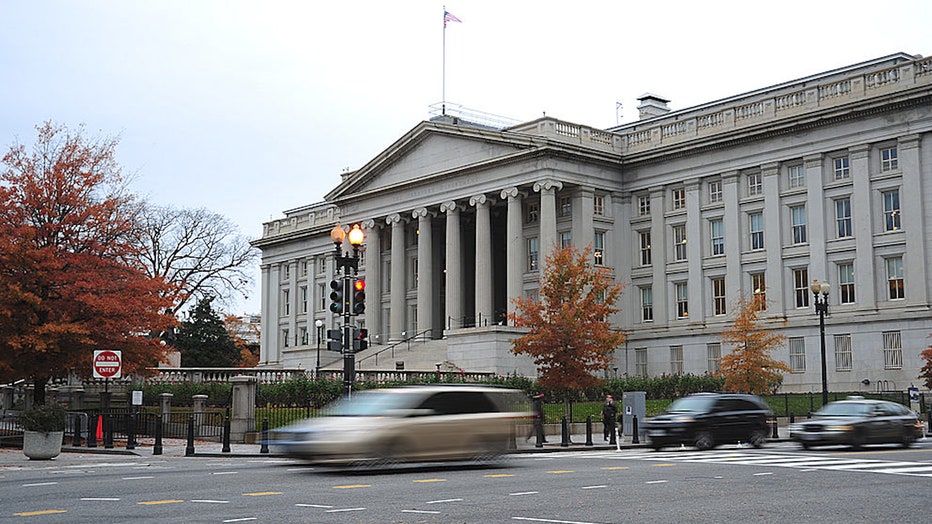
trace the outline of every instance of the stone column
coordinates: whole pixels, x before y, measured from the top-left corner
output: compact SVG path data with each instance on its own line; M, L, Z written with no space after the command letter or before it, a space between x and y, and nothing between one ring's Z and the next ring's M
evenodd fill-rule
M571 231L573 243L579 250L583 250L588 246L592 246L594 241L594 188L590 187L580 187L578 190L578 197L574 199L572 215L572 229Z
M741 240L747 227L747 219L742 215L739 204L739 171L730 171L722 174L722 182L724 210L723 216L725 261L726 266L725 279L726 304L736 304L738 298L742 296L741 275Z
M276 362L276 358L275 353L278 345L273 346L278 329L277 326L278 319L273 309L270 309L272 305L270 300L271 276L271 267L268 263L260 265L261 277L261 284L260 297L262 311L266 311L266 314L262 315L261 322L262 328L260 334L260 365L265 365Z
M711 292L703 284L702 257L702 240L701 229L703 224L700 208L700 179L690 179L685 182L685 191L687 218L685 226L687 243L686 245L688 273L687 282L689 295L688 299L689 321L693 323L702 323L705 318L704 297Z
M765 273L765 287L764 292L767 300L766 311L768 315L781 315L785 314L784 299L782 248L783 242L783 221L781 217L781 209L779 183L780 170L778 163L770 163L762 166L762 179L764 195L764 202L765 246L767 265L767 269ZM755 290L751 289L747 299L751 299Z
M491 322L493 311L492 297L491 228L491 215L490 208L493 201L484 195L478 195L470 198L469 204L476 207L476 247L475 288L476 326L485 325Z
M195 424L195 436L201 436L201 427L205 424L207 408L206 410L206 403L209 395L202 394L192 395L193 407L193 412Z
M159 396L159 406L160 422L162 425L163 430L167 430L168 426L171 421L171 412L173 393L161 393Z
M418 221L418 239L417 294L417 302L418 312L415 333L419 334L429 330L427 337L433 338L433 327L432 323L433 315L433 265L432 256L433 252L432 231L432 223L433 213L424 208L419 208L413 212L412 217Z
M405 324L406 308L405 256L405 223L399 214L394 214L386 218L386 223L392 227L391 246L390 306L389 328L388 332L390 341L402 340L401 333L407 329Z
M249 434L254 439L256 430L255 411L255 402L257 386L256 378L252 376L235 376L229 380L232 386L231 405L230 438L231 442L240 443L246 443Z
M507 200L506 239L506 275L507 311L509 315L514 314L516 309L513 300L522 296L523 292L523 282L524 266L522 262L522 256L524 249L522 226L522 194L516 186L501 191L501 199Z
M856 257L854 270L856 306L860 309L876 310L876 296L874 282L874 263L873 258L874 240L873 235L875 231L873 218L869 164L870 145L862 144L849 149L849 162L852 191L850 197L852 216L852 231L854 238ZM831 283L833 296L829 303L837 305L839 294L838 273L836 268L828 264L824 246L821 251L822 259L821 267L816 266L820 271L811 266L809 278ZM832 234L830 238L837 238L836 210L833 201L831 213L827 215L831 220ZM823 193L820 184L817 195L821 198Z
M553 180L546 180L537 182L533 186L533 190L540 193L540 262L539 266L541 274L545 273L547 260L556 247L557 238L556 219L556 191L562 189L563 186L561 182Z
M442 203L439 210L446 214L446 251L445 284L445 302L446 328L451 329L458 329L462 327L462 295L463 289L462 275L460 215L461 207L452 201Z
M666 233L664 188L660 186L650 187L651 231L651 264L653 280L652 287L654 324L659 326L668 322L671 317L671 310L667 305L672 302L668 299L673 292L666 275L667 253L667 238Z
M902 224L906 238L906 246L904 256L904 281L906 288L906 301L908 306L927 307L929 302L928 295L927 245L925 228L926 220L921 217L922 210L929 205L923 206L922 173L920 155L920 137L916 135L909 135L900 138L898 145L899 165L902 173L901 208L903 215Z
M382 294L381 255L381 227L373 220L364 221L362 226L366 231L365 253L366 309L364 316L366 327L369 331L369 339L377 343L384 343L389 339L383 333L381 322L381 298Z

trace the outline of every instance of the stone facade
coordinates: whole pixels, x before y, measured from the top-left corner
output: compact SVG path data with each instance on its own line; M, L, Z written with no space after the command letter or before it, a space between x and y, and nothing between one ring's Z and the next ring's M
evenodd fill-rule
M367 280L367 308L356 321L369 330L373 350L413 338L444 349L447 364L467 370L535 375L533 363L510 354L510 340L520 332L506 323L512 297L536 292L547 255L559 245L593 246L595 263L606 266L626 287L619 313L611 320L630 335L606 375L657 375L662 373L715 371L721 353L720 332L730 325L735 304L758 293L766 297L765 323L788 336L787 345L773 354L795 370L784 378L784 391L820 391L820 335L809 285L814 278L831 284L825 332L829 387L834 391L901 390L915 384L932 325L928 263L932 249L932 59L896 54L683 110L670 111L662 97L643 95L641 120L604 131L547 117L505 128L484 127L448 115L422 122L359 170L347 174L323 202L285 212L285 217L265 224L263 237L253 243L263 251L261 366L313 368L319 333L340 324L327 310L334 249L328 233L335 224L361 224L367 233L359 275Z

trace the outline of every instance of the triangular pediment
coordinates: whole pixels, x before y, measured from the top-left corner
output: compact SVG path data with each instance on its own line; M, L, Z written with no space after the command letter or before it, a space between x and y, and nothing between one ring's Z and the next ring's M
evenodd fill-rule
M359 170L347 176L341 184L327 196L327 200L339 200L351 194L369 193L416 184L436 177L450 174L470 167L492 163L519 153L529 147L527 138L518 142L501 131L475 128L432 122L422 122Z

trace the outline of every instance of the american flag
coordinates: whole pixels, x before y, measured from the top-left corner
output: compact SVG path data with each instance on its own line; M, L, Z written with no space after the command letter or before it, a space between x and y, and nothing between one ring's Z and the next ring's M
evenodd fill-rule
M456 16L451 13L444 11L444 28L446 27L448 22L455 22L462 23L462 21L456 17Z

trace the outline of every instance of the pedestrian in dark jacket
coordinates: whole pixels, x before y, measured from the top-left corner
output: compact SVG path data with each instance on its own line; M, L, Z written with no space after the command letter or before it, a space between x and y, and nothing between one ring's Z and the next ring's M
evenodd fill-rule
M617 417L618 411L616 404L614 402L612 395L606 395L605 402L602 408L603 432L604 440L609 442L609 437L614 434L615 428L615 421Z

